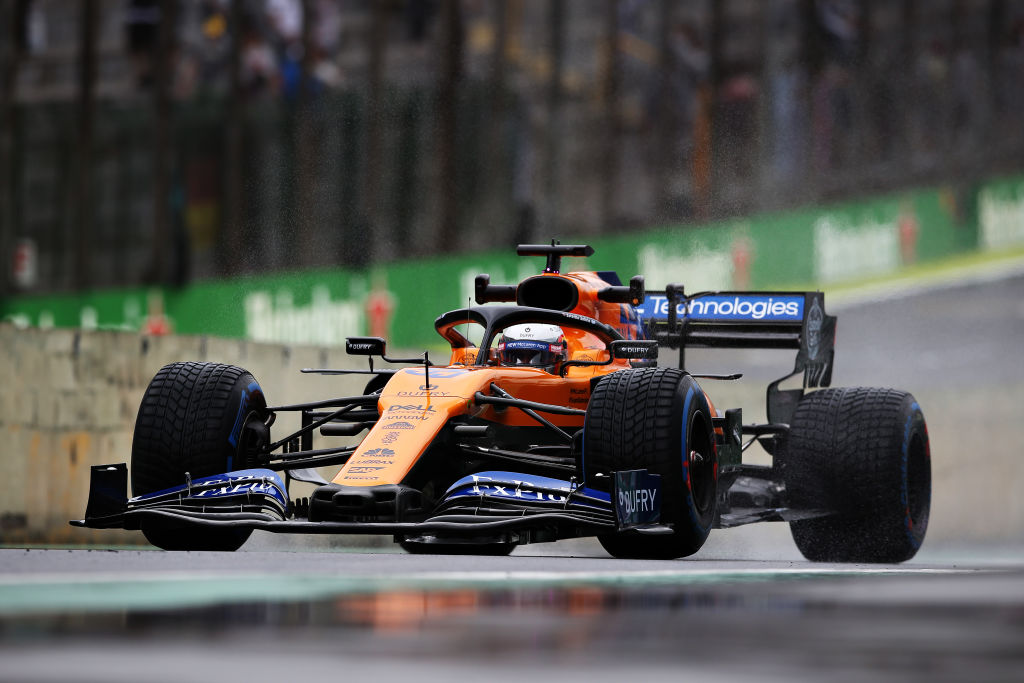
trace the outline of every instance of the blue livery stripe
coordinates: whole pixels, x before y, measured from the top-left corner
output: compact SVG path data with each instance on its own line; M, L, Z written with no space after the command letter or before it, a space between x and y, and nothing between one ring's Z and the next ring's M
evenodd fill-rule
M677 305L677 313L679 317L697 321L774 322L802 322L804 317L804 295L761 295L741 294L739 295L721 295L700 297ZM663 295L648 295L642 305L636 308L637 313L645 320L668 320L668 298Z

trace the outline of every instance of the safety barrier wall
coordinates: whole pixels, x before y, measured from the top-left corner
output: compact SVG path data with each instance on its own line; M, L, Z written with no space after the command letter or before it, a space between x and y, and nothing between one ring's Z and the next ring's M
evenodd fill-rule
M0 543L143 543L138 532L81 530L69 526L68 520L83 517L88 493L89 469L92 465L129 461L135 418L143 392L154 374L166 363L181 360L207 360L241 365L252 371L273 404L361 393L366 377L302 375L303 367L353 367L352 359L338 349L265 344L198 336L145 337L133 332L84 332L68 330L19 330L9 324L0 324L0 377L0 437L4 446L0 459ZM297 417L282 415L274 431L298 427Z

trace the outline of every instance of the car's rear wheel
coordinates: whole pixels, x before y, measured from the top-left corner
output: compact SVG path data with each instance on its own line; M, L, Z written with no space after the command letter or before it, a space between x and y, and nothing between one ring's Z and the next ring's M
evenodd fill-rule
M811 510L832 510L835 514L792 522L790 528L798 549L809 560L835 562L896 563L911 559L917 552L927 531L931 492L930 450L926 423L920 407L910 393L887 389L861 388L839 388L816 391L802 398L791 421L783 473L791 508Z
M672 534L645 535L635 530L599 535L602 546L615 557L669 559L691 555L699 550L707 538L715 518L717 497L717 452L713 433L711 410L703 391L692 377L681 370L670 368L645 368L612 373L595 387L587 410L582 453L579 464L587 487L610 491L610 472L643 469L662 478L661 522L672 527Z
M133 494L137 496L179 486L186 482L186 472L192 479L219 474L252 466L251 453L259 445L245 442L251 431L244 428L249 421L262 421L266 416L266 400L259 385L250 373L236 366L215 363L179 362L164 366L152 380L143 396L136 423L132 444L131 479ZM142 523L142 532L152 544L166 550L237 550L251 535L250 529L208 528L185 525L168 520L147 520Z

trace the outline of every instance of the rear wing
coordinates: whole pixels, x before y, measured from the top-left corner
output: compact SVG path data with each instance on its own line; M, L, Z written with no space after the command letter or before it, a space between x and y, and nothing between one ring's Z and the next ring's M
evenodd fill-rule
M740 348L795 349L797 353L793 374L804 373L804 388L830 386L833 365L836 317L825 314L823 292L776 292L746 291L702 292L686 296L682 285L669 285L662 291L647 291L643 304L635 309L643 323L647 337L658 341L660 345L679 350L679 368L685 368L685 348Z

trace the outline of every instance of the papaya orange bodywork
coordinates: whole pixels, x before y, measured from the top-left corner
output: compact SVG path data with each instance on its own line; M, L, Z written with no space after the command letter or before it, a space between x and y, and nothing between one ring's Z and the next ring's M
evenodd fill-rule
M537 368L519 368L452 366L430 370L428 386L422 368L406 369L395 374L384 389L378 402L380 419L333 481L338 484L366 486L400 483L450 419L459 416L468 416L510 426L538 426L533 419L518 409L498 409L490 405L477 405L473 399L477 391L489 393L490 383L496 383L515 398L585 409L590 397L590 380L596 370L592 368L571 368L564 379ZM557 426L579 428L583 423L583 416L545 415Z
M539 368L499 366L494 358L479 358L480 349L473 346L453 348L449 367L431 368L425 377L424 368L408 368L395 373L383 390L378 403L379 419L335 478L333 483L354 486L372 486L401 483L452 418L463 416L507 426L535 427L539 424L522 410L477 404L474 397L478 391L489 395L492 382L517 399L585 410L589 402L593 379L631 366L627 360L614 360L604 365L568 367L562 376ZM613 327L626 339L635 339L642 334L631 306L602 301L598 294L609 285L595 272L572 272L567 274L549 273L542 277L563 278L572 282L579 294L577 305L569 312L598 320ZM608 361L606 344L592 333L570 327L564 327L568 361ZM577 429L583 426L583 415L544 414L545 418L560 427Z

